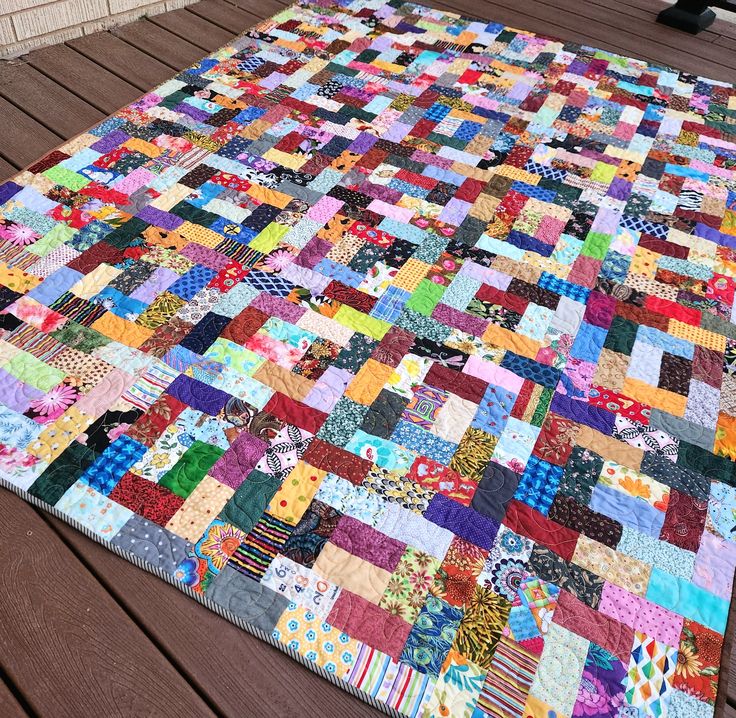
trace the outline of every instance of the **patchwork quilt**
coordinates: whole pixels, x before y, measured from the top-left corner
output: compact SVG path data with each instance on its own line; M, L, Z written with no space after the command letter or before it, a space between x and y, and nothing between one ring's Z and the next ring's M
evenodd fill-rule
M732 86L604 52L395 0L318 0L288 8L0 186L0 465L3 483L63 517L392 715L425 718L706 718L713 715L736 556L736 314L736 91Z

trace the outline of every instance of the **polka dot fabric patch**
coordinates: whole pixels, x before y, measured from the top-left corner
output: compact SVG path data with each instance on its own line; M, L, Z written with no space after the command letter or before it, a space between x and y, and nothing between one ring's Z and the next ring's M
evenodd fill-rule
M417 718L706 718L714 713L736 555L736 90L725 83L396 0L315 0L288 7L0 186L0 476L3 484L47 506L100 540L202 599L391 715Z

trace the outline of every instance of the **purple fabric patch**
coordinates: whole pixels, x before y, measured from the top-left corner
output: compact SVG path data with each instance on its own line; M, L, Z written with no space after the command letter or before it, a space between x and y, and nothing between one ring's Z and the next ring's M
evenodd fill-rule
M403 195L403 193L387 186L373 184L369 182L365 182L360 187L360 192L364 195L390 203L395 203L399 201Z
M185 222L182 218L170 213L151 206L145 206L137 215L137 217L150 224L168 231L173 231Z
M432 318L442 323L478 337L482 336L490 322L473 316L449 306L440 303L435 308L432 314Z
M90 146L91 149L102 154L105 154L118 147L132 137L130 135L121 130L117 129L109 133Z
M339 368L330 365L315 384L304 400L305 404L313 408L326 413L332 411L337 402L344 393L348 385L355 376L347 370Z
M297 265L311 269L322 259L328 254L333 246L327 241L317 237L313 237L302 249L295 262Z
M432 498L427 509L424 514L424 518L448 530L479 547L490 550L492 546L499 528L500 523L439 493Z
M227 393L206 384L198 380L181 374L170 385L165 392L198 411L214 416L218 414L230 397Z
M30 402L39 399L44 396L44 392L41 391L28 384L22 382L4 370L0 368L0 394L3 398L3 403L12 410L23 414L29 407Z
M175 272L166 268L158 267L147 280L130 294L131 298L150 304L155 300L157 296L179 279L179 275Z
M200 122L203 122L210 118L210 114L202 110L200 110L186 103L182 102L177 105L174 109L174 112L182 113Z
M734 249L736 249L736 237L722 233L719 231L709 226L702 223L697 223L693 231L694 235L708 240L715 243Z
M550 407L550 411L579 423L589 426L607 436L611 435L614 428L616 415L604 409L591 405L586 402L573 399L568 396L555 392Z
M181 255L198 264L205 266L214 271L218 272L226 267L230 261L229 257L220 253L213 249L196 243L190 243L181 249Z
M348 149L353 152L360 154L364 154L373 147L379 138L376 136L363 132L351 143Z
M24 188L12 181L8 181L0 185L0 205L6 202L16 194Z
M260 439L245 431L243 431L228 449L212 467L209 471L209 475L224 484L234 489L238 488L254 468L266 451L268 444Z
M407 545L389 537L369 526L349 516L343 516L340 520L330 539L333 544L354 555L390 572L394 571Z
M607 195L615 199L623 201L627 200L631 192L632 185L633 184L622 178L618 177L614 177L608 189Z
M253 301L250 305L271 316L277 317L289 323L296 324L306 311L306 308L294 304L280 297L273 296L267 292L261 292Z

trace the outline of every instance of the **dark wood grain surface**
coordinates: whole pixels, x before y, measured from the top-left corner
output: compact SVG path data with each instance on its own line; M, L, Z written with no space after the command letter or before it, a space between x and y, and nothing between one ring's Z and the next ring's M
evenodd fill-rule
M123 560L56 519L28 505L13 494L0 489L0 554L5 558L0 585L0 717L83 718L178 716L222 716L332 718L375 716L379 713L180 593L176 589ZM9 177L67 139L83 131L249 27L289 4L286 0L204 0L191 6L36 51L16 61L0 62L0 179ZM658 0L465 0L424 0L425 4L660 63L729 82L736 80L736 25L720 18L708 31L693 37L653 22L663 4ZM731 668L723 673L717 716L736 718L736 669L733 658L734 611L732 607L723 661Z

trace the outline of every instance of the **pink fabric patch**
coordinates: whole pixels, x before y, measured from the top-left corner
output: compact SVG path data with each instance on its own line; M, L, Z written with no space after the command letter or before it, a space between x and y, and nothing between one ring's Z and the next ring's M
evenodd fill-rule
M504 388L515 394L519 393L523 385L523 379L510 371L493 363L483 360L475 355L471 355L465 365L462 371L467 374L481 379L490 384Z
M142 167L138 167L126 176L111 185L117 191L121 192L130 196L138 189L147 185L151 184L156 177L152 172Z
M338 629L348 634L353 638L362 641L368 645L385 653L395 660L398 660L411 630L409 623L361 597L343 589L328 615L327 622Z
M382 216L391 218L408 225L414 214L414 210L406 208L398 207L376 199L368 205L367 209L376 213Z
M442 323L477 337L482 336L490 322L477 317L472 316L447 305L439 303L435 308L432 314L432 318Z
M323 224L327 223L340 209L344 203L340 200L336 198L328 196L323 196L307 213L308 217Z
M669 646L679 647L679 639L684 619L680 616L641 597L635 595L613 584L606 582L598 609L601 613L623 623L636 631L643 633Z

